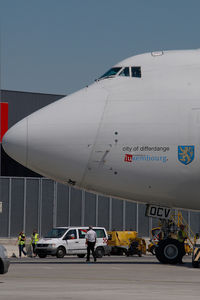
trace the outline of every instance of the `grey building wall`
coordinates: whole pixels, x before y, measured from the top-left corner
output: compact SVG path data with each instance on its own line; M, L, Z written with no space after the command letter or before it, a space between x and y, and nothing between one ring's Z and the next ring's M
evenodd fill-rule
M50 230L53 226L89 226L87 225L104 226L108 230L134 230L138 231L140 236L149 236L150 229L158 225L158 221L144 216L145 210L145 205L107 197L100 195L91 193L60 184L48 179L42 178L20 178L0 177L0 198L3 204L3 211L0 215L0 237L15 237L23 229L29 237L33 229L37 229L42 236ZM184 211L183 214L185 219L191 226L194 232L200 232L200 212L194 212Z
M43 107L55 101L64 97L66 95L57 95L47 94L37 93L25 92L15 91L1 90L1 102L7 102L9 106L9 111L8 128L9 128L22 119L30 114Z

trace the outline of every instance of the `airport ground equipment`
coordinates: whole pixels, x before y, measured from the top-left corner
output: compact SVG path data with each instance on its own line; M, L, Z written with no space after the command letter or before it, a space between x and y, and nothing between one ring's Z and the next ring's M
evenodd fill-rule
M148 244L147 251L151 253L153 255L157 254L155 253L156 245L158 244L159 240L159 233L161 232L161 228L160 227L156 227L152 229L150 233L151 235L150 243ZM189 243L187 239L185 242L185 251L187 255L191 255L193 251L193 246L192 248L190 241ZM177 235L175 235L175 236L177 240Z
M7 273L9 268L10 262L7 255L7 251L5 247L2 245L0 245L0 274L4 274Z
M108 245L110 248L110 254L113 255L122 255L125 253L127 256L134 255L142 256L142 254L146 254L146 244L145 240L139 237L138 238L138 233L135 231L108 231Z
M176 213L170 213L165 217L163 215L159 222L159 227L153 229L152 234L153 235L151 241L152 245L148 248L151 252L155 252L156 257L161 263L176 264L182 261L183 253L182 245L177 239L179 228L182 223L185 227L184 231L186 234L187 239L185 248L188 253L191 253L192 248L195 243L195 236L180 212ZM147 207L147 216L150 211L149 207ZM159 211L156 207L154 211ZM161 208L163 212L165 208ZM154 216L158 218L158 215Z
M76 255L80 258L82 258L86 255L87 251L86 241L85 236L89 227L54 227L44 238L40 239L36 245L36 250L35 248L36 253L40 258L44 258L48 255L56 256L58 258L62 258L66 255ZM97 241L95 246L95 250L96 256L99 258L109 253L107 244L108 236L105 228L101 227L93 227L93 230L96 231L97 237Z
M192 260L192 265L194 268L198 268L200 264L200 244L195 244L193 249Z

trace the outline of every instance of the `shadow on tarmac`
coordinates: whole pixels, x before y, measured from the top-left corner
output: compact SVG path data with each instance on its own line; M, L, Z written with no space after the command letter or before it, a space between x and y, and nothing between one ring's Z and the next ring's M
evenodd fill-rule
M27 264L42 265L46 264L55 265L161 265L161 263L157 261L119 261L115 260L109 261L101 261L101 259L96 262L93 262L91 259L91 262L81 261L68 261L61 259L56 260L58 261L52 260L52 261L48 259L46 260L41 260L37 259L31 260L30 261L26 258L27 259L11 259L10 262L12 264ZM168 265L162 264L162 266L174 266L183 268L188 268L193 269L192 265L193 264L188 262L180 265Z
M70 265L68 264L72 265L74 264L79 265L83 264L82 265L103 264L107 265L112 264L120 264L124 265L133 264L145 264L149 265L153 264L154 265L159 264L159 262L121 262L117 261L105 262L98 261L96 262L90 261L92 262L84 262L86 261L80 262L76 262L56 261L58 262L52 261L54 262L48 261L33 261L23 261L19 260L21 261L10 261L11 264L60 264L65 265L63 264Z

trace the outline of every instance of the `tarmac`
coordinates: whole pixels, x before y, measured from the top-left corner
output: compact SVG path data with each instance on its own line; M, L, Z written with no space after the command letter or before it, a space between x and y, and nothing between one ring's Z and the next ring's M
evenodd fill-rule
M85 258L81 259L75 256L61 259L50 257L45 259L35 258L10 258L11 264L8 273L0 276L0 299L4 300L43 299L47 299L100 300L104 299L107 300L116 299L130 300L160 299L164 300L195 299L199 299L200 289L200 269L192 269L191 256L184 257L185 264L176 266L170 265L161 265L153 255L146 255L141 257L133 256L134 257L118 256L104 257L95 262L86 263Z

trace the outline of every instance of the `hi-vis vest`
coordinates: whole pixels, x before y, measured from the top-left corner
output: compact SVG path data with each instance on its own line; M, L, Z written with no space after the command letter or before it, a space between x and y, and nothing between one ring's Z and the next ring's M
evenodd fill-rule
M19 235L18 238L18 245L25 245L25 235L23 234L24 235Z
M39 234L37 233L33 234L31 236L31 242L32 244L36 244L39 240Z
M178 241L182 243L183 243L186 237L186 233L182 230L181 229L178 233Z

